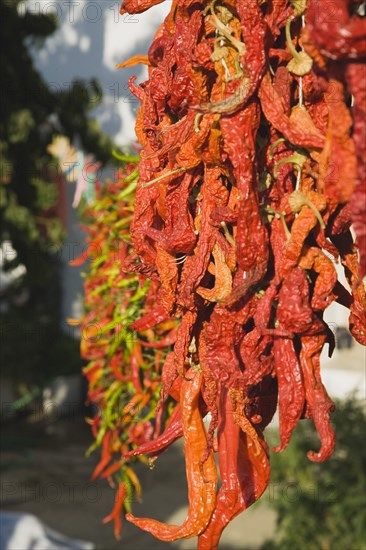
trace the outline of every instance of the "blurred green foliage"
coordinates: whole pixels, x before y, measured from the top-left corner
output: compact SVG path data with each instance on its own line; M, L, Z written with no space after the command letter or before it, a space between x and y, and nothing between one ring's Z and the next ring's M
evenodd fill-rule
M353 398L336 402L336 410L332 418L337 440L335 452L326 463L311 463L306 456L306 451L319 448L319 441L310 421L301 421L295 431L289 446L283 453L271 455L271 470L270 503L278 513L276 539L266 542L260 550L361 550L366 548L366 500L365 467L366 463L365 412L363 404Z
M101 100L101 89L96 81L74 81L67 89L50 87L35 68L29 49L39 45L57 29L55 16L27 12L24 8L18 10L21 0L0 0L0 17L2 28L0 35L0 64L2 80L2 93L0 105L0 189L1 241L10 242L16 253L7 254L4 269L8 273L20 266L25 266L25 270L2 289L0 296L2 373L16 382L41 382L53 375L77 372L80 368L78 343L61 332L59 256L55 251L62 246L64 231L58 213L59 187L57 183L57 168L55 162L46 151L55 134L64 134L72 141L77 138L84 149L104 163L111 158L112 144L110 139L100 131L96 123L89 115Z

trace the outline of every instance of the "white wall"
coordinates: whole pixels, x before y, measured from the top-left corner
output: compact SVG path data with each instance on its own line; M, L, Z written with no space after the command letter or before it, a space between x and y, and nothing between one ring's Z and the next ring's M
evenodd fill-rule
M145 13L132 16L119 14L120 0L28 0L19 10L27 10L36 13L56 13L59 20L59 28L40 48L33 47L34 58L36 65L48 83L58 89L66 89L74 78L97 78L102 86L103 94L103 102L94 114L104 130L117 140L118 145L127 144L134 139L134 113L138 104L127 88L128 79L133 74L137 74L139 82L146 78L146 68L140 65L122 70L115 70L115 64L123 61L135 54L145 54L159 25L171 7L171 0L167 0L161 4L152 8Z

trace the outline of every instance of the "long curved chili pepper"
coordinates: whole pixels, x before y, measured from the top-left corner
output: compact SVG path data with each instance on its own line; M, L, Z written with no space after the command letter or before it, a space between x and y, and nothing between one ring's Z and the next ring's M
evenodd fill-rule
M227 390L222 390L220 394L220 421L218 430L219 463L221 479L221 486L217 496L216 505L209 523L198 539L198 550L216 550L222 533L228 523L260 497L269 482L269 464L267 456L264 450L260 458L253 457L259 468L255 471L249 467L248 455L253 456L253 444L247 444L250 440L241 434L239 426L235 423L231 400Z
M273 344L273 350L274 364L278 385L279 420L280 444L272 450L276 452L280 452L284 450L289 443L291 435L301 416L304 407L305 397L303 378L298 358L294 348L293 342L289 339L281 338L275 338Z
M314 310L324 310L334 300L335 296L332 292L337 280L337 274L333 263L319 248L311 247L304 250L300 258L299 263L300 266L306 269L311 269L318 274L314 287L311 301L311 305Z
M181 394L182 406L182 417L188 486L189 508L187 517L182 526L168 525L155 520L140 518L136 518L130 514L126 514L126 519L164 541L172 541L182 538L189 538L200 534L206 526L214 509L216 498L216 486L217 478L215 462L212 451L202 467L202 472L199 466L206 444L206 432L199 409L198 400L202 382L202 375L192 369L187 372L187 379L183 381Z
M321 381L320 374L320 354L327 337L322 332L309 336L302 336L301 341L302 346L300 354L300 363L304 382L306 402L321 440L321 446L318 452L310 451L306 454L310 460L316 462L324 461L332 454L335 444L335 437L333 429L331 425L329 413L334 409L334 405L332 401L329 397Z
M125 483L120 483L116 494L114 507L111 513L103 519L103 523L107 523L113 520L114 522L114 531L116 538L120 538L122 522L121 521L121 516L123 508L123 505L127 495L127 491Z

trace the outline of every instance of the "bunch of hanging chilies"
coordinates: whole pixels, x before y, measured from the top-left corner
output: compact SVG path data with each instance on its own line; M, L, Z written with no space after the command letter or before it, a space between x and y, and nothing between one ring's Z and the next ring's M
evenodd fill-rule
M350 310L349 325L355 340L366 345L366 297L362 279L366 272L365 114L366 106L366 28L359 11L362 2L339 0L330 3L312 0L229 0L208 2L173 0L172 8L156 34L147 56L141 55L119 65L148 64L149 80L137 85L133 76L128 85L141 104L137 114L136 133L142 148L131 233L134 252L128 268L159 283L157 305L139 327L147 330L170 318L179 320L174 347L167 355L162 370L160 408L169 395L177 404L166 432L159 436L160 450L183 434L189 501L188 517L180 527L127 514L127 519L164 542L197 536L199 550L216 549L225 525L260 497L270 480L269 450L262 433L272 418L278 403L280 442L275 452L284 450L299 419L312 419L320 437L320 449L307 452L310 461L325 461L333 452L335 439L329 416L334 407L320 379L320 355L327 342L330 354L334 347L334 335L323 319L323 311L335 300ZM125 0L120 13L139 14L162 0ZM350 288L339 283L335 265L341 262ZM155 451L153 441L132 452L131 456ZM215 461L215 452L219 455L220 489ZM211 421L206 431L204 419L209 412Z

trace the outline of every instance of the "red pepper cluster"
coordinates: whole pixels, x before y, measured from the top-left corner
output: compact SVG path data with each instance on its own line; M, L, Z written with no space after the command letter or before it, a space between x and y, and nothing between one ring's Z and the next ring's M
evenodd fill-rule
M183 433L190 507L185 522L180 527L127 515L127 519L165 542L197 536L200 550L216 549L223 529L233 518L258 499L268 484L270 472L267 445L262 434L279 405L280 451L285 448L299 419L312 419L321 438L320 450L307 453L311 461L323 461L331 455L336 440L329 420L333 405L321 381L319 359L325 343L334 348L333 334L323 319L323 312L334 300L350 309L350 330L359 343L366 344L366 296L362 278L366 271L366 247L365 136L366 80L365 76L366 30L357 10L361 2L338 0L331 15L328 4L315 0L217 0L210 3L190 0L173 0L171 11L157 32L147 56L138 56L120 65L147 63L150 78L138 86L132 77L129 88L140 101L135 130L142 148L131 233L134 253L127 261L130 270L157 284L156 304L135 328L148 331L173 318L179 325L174 334L174 346L164 359L158 412L169 395L177 403L167 428L155 439L128 453L124 458L161 451ZM120 13L139 13L162 0L125 0ZM349 290L337 280L336 262L343 264ZM214 453L218 454L221 485L218 491ZM356 233L362 261L351 230L351 223ZM202 420L210 413L208 431Z

